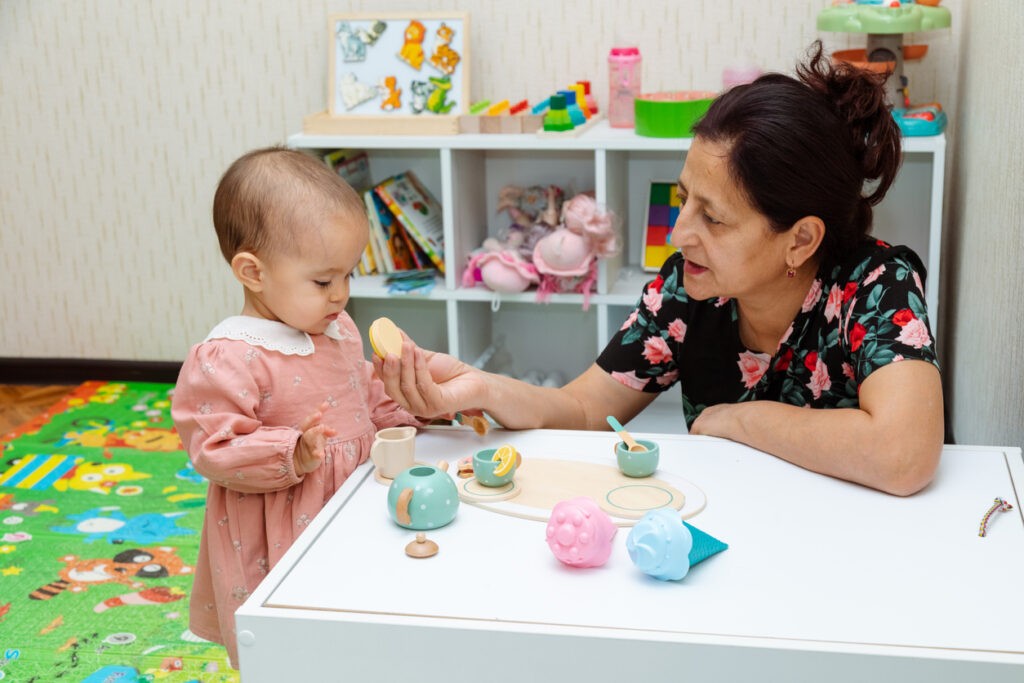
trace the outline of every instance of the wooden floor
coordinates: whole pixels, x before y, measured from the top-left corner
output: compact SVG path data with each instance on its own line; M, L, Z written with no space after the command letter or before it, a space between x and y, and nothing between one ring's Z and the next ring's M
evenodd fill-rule
M57 402L77 385L0 385L0 434L4 434L45 411L49 407Z

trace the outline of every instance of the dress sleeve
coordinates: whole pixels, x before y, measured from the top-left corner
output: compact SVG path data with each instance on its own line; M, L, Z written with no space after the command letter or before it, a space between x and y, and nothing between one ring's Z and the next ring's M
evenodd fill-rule
M921 276L910 259L898 255L870 269L859 283L847 283L843 296L849 302L843 327L843 341L848 351L854 376L858 386L875 370L890 363L913 359L925 361L939 367L925 301Z
M299 483L303 478L295 473L293 455L301 433L294 427L272 427L263 425L257 414L263 391L236 345L205 343L195 346L181 369L172 402L172 416L180 437L197 472L213 482L232 490L245 493L259 493L284 489Z
M598 365L623 385L640 391L659 393L668 389L677 381L679 374L676 354L680 351L686 334L689 302L682 284L682 256L677 252L667 259L657 277L644 285L641 298L622 326L609 342L596 361Z

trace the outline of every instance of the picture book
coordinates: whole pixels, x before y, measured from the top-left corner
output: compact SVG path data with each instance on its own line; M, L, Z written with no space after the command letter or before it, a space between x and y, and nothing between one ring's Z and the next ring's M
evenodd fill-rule
M323 156L323 161L357 192L361 193L371 188L373 184L370 172L369 158L365 151L345 149L340 149L329 152Z
M380 229L379 236L382 240L390 259L393 271L412 270L422 267L422 263L417 259L417 255L402 227L383 201L375 192L370 192Z
M363 199L366 207L370 228L370 234L367 248L373 252L377 268L376 272L384 275L394 271L395 267L387 246L387 242L376 203L378 201L370 188L363 193Z
M376 186L374 190L387 206L406 232L440 272L444 273L443 223L441 206L434 196L419 181L411 170L391 177Z

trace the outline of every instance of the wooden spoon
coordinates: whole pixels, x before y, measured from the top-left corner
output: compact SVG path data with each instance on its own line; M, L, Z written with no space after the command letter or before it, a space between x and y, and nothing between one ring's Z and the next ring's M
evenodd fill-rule
M622 439L623 442L628 446L628 450L632 452L643 452L648 450L646 447L636 442L635 440L613 416L608 416L607 420L610 425Z

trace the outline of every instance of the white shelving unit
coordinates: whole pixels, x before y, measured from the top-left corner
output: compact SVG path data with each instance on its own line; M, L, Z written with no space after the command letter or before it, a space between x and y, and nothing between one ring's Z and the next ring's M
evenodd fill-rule
M516 376L535 369L543 373L559 372L567 380L586 369L630 312L650 275L640 268L648 182L677 178L692 140L644 138L629 130L611 129L604 120L578 137L542 137L534 135L356 136L296 134L289 137L289 146L319 153L341 148L366 150L375 181L411 168L444 206L444 232L447 272L428 296L391 296L379 275L354 279L349 310L364 334L371 320L383 314L392 318L423 347L446 351L470 363L490 357L490 367ZM507 184L538 185L556 184L571 193L594 190L596 199L621 217L624 247L618 256L601 262L596 293L591 295L589 310L582 311L582 294L554 295L547 304L536 303L534 291L511 295L461 287L461 276L469 254L508 223L508 216L496 214L498 190ZM938 320L938 296L946 136L904 138L904 164L885 201L875 209L875 234L890 242L907 244L920 254L928 269L927 300L933 323ZM665 432L682 422L677 393L673 391L634 421L633 428Z

